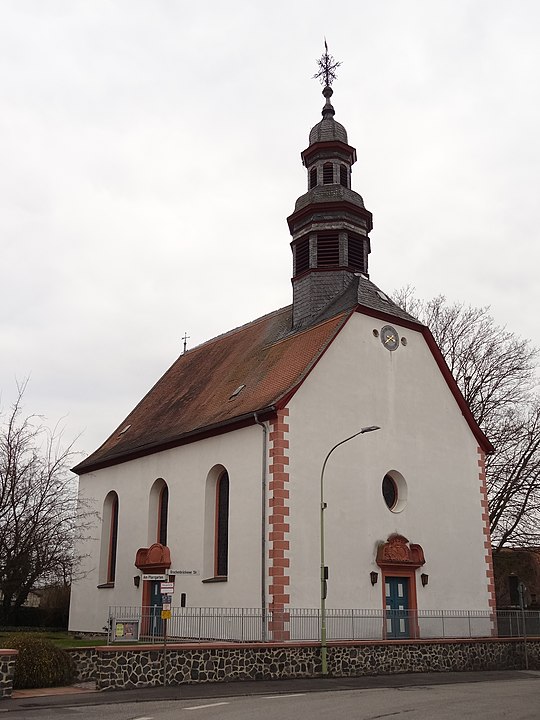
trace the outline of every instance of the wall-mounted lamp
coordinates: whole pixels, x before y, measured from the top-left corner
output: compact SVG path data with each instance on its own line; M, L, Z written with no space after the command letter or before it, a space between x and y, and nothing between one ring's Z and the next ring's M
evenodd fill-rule
M139 588L140 584L140 579L141 581L140 575L136 575L138 576L134 576L133 580L135 588Z
M375 571L371 571L370 574L370 580L373 587L377 582L378 580L378 573Z
M428 574L424 573L422 573L420 577L421 577L421 582L423 587L426 587L428 584L429 578Z

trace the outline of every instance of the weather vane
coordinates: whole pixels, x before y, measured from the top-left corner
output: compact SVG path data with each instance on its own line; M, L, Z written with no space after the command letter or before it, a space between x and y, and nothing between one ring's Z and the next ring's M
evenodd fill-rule
M326 87L330 87L332 83L336 78L335 70L341 65L341 62L335 60L333 56L328 53L328 46L325 38L325 52L320 59L317 60L319 70L313 77L313 79L320 79L321 83Z

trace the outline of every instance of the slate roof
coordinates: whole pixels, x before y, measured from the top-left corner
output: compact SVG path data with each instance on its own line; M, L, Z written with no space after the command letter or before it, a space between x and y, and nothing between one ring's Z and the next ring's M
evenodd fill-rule
M309 144L312 145L317 142L324 142L337 140L345 143L346 145L348 142L346 128L332 117L325 117L311 129L309 136Z
M480 445L489 453L493 448L476 423L428 328L399 307L365 276L358 274L344 291L307 325L292 329L292 306L285 307L208 341L181 355L100 448L76 466L73 471L80 474L179 445L194 439L253 423L255 414L263 419L285 405L355 310L389 321L395 321L422 332L452 392Z
M317 185L298 198L295 204L294 213L300 210L316 203L347 202L365 208L364 202L362 196L355 191L339 184L332 184L326 185Z
M344 291L329 304L316 319L320 321L346 309L358 305L365 309L379 313L415 326L420 329L424 326L415 318L397 305L364 274L358 273Z

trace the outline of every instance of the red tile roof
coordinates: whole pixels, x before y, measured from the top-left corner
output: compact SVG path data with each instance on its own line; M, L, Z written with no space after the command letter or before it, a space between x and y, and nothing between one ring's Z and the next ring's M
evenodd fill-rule
M350 314L350 310L300 332L291 332L291 305L215 338L181 355L101 447L73 469L80 474L180 444L192 438L243 422L253 422L253 414L271 411L281 402L285 401L306 376L339 331ZM243 384L243 389L231 400L233 392Z

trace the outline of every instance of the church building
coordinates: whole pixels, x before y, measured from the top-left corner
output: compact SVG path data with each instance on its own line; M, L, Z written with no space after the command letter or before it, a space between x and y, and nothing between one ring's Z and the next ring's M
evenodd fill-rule
M85 556L82 578L73 585L70 619L71 631L102 631L110 606L143 607L161 604L159 576L174 581L173 605L197 608L250 608L282 614L283 621L270 628L270 640L291 639L287 618L297 609L318 609L323 589L327 610L354 609L419 611L495 611L495 599L484 466L491 445L475 421L428 328L397 306L369 277L371 214L352 185L352 168L357 158L344 127L334 119L332 58L326 53L320 62L325 102L321 120L310 130L308 146L301 154L308 184L287 220L292 240L292 303L191 349L180 356L101 446L73 470L80 476L79 494L99 513L98 527L78 550ZM387 623L381 632L388 638L426 636L420 623Z

